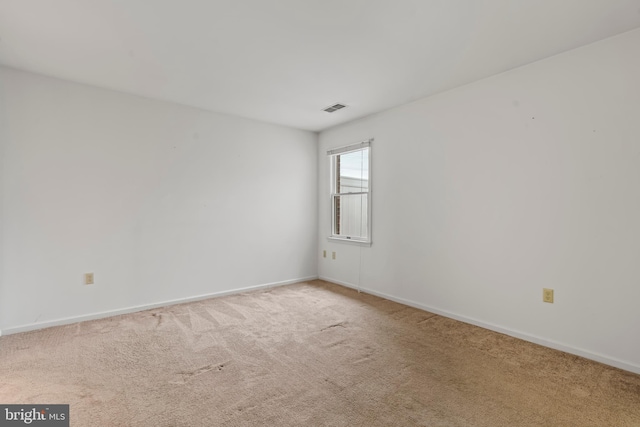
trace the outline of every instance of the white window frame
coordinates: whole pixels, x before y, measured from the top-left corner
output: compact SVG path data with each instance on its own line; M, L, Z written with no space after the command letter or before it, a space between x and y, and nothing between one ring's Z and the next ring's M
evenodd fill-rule
M332 240L370 246L372 243L372 152L372 139L360 143L334 149L326 151L329 159L330 183L330 206L331 210L330 215L330 234L328 238ZM346 195L348 194L352 195L363 194L367 194L367 238L355 236L335 235L335 229L336 208L335 204L336 196ZM367 191L359 193L336 193L336 156L362 150L368 147L368 180Z

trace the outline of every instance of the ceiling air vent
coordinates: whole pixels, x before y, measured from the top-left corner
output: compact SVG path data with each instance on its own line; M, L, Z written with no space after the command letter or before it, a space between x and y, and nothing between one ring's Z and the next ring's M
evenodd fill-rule
M346 105L340 104L338 104L340 103L329 106L322 111L325 111L329 113L332 113L336 111L346 107Z

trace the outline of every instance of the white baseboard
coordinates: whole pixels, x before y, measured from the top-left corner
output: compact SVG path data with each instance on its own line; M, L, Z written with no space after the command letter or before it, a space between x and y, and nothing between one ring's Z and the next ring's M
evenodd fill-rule
M228 295L268 288L287 285L306 281L318 279L318 275L294 279L252 286L207 294L152 303L101 312L63 318L47 321L39 322L13 327L6 328L0 331L0 336L13 334L57 326L109 317L124 314L147 310L155 308L190 302Z
M621 369L635 373L640 375L640 366L611 357L587 350L570 346L551 340L479 320L447 311L409 300L392 296L387 294L360 287L354 284L327 277L320 276L319 279L358 290L358 291L373 295L402 304L477 326L517 338L530 342L554 349L579 356Z

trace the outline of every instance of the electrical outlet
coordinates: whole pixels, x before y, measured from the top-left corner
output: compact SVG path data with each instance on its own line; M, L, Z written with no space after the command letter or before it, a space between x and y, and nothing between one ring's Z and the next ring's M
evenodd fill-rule
M323 250L323 258L326 258L327 254L326 255L326 250Z
M552 289L543 288L543 302L549 303L553 303L554 301L554 290Z
M334 252L336 251L332 252L332 259L335 260L336 258L336 252Z
M94 273L85 273L85 285L89 285L94 284Z

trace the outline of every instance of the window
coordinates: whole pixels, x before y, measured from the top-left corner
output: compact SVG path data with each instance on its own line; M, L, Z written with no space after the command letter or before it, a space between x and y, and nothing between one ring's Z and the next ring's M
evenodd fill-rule
M330 162L331 188L331 234L330 238L371 244L371 176L370 172L371 154L371 140L358 144L328 151Z

